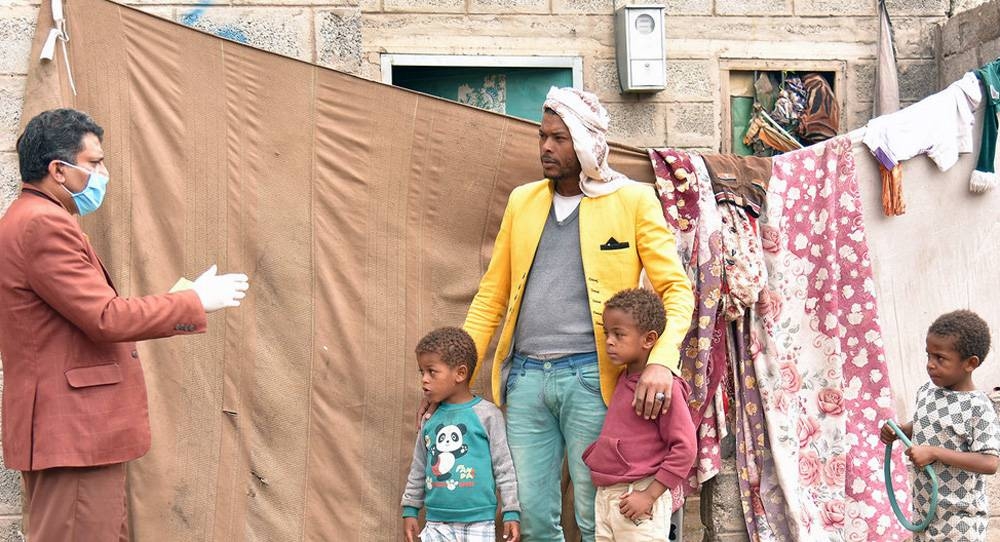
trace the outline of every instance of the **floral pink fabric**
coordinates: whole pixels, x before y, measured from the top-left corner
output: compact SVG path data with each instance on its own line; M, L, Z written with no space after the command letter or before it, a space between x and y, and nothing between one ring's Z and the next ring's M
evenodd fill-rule
M750 341L759 341L760 347L751 347L754 371L766 421L766 445L774 459L774 472L760 471L762 510L769 509L765 487L777 487L787 503L788 536L798 540L895 541L909 537L892 514L882 477L883 446L878 439L879 427L885 419L895 418L884 353L854 161L849 139L844 137L775 157L766 213L759 224L769 280L757 303L756 333ZM766 524L756 523L750 535L756 540L781 540ZM893 477L906 479L906 471L896 446ZM908 496L896 495L904 511L909 505Z

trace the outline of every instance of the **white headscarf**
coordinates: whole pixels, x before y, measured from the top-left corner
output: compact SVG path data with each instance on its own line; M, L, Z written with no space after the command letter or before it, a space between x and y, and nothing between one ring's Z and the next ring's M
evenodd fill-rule
M610 116L594 94L569 87L563 88L551 87L547 95L543 108L552 110L561 118L568 128L573 140L574 148L582 169L580 176L580 188L587 197L598 197L612 193L631 180L623 174L610 168L607 162L609 149L606 138Z

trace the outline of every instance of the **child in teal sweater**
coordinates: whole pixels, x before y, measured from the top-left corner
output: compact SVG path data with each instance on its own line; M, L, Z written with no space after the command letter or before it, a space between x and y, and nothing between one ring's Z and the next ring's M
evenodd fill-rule
M411 542L460 542L495 542L496 488L500 491L503 502L504 541L519 542L519 507L515 474L506 438L503 416L496 406L471 393L468 385L477 360L476 347L470 336L459 328L447 327L432 331L417 344L416 351L424 396L429 402L441 404L418 433L411 468L402 499L405 540ZM417 518L420 507L426 507L426 526L420 531Z

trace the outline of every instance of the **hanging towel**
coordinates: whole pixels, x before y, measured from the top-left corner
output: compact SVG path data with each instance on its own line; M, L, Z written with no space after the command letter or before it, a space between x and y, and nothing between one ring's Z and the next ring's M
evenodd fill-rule
M893 33L892 24L885 5L885 0L879 0L878 4L879 18L879 28L875 88L874 113L876 117L894 112L899 109L899 90L895 47L893 41Z
M743 208L730 204L723 204L718 207L722 218L723 268L723 289L720 308L724 317L730 321L741 319L758 301L760 293L764 288L768 280L761 241L755 220L749 217Z
M691 327L681 347L681 371L691 387L689 402L696 425L702 416L703 409L714 392L710 387L713 372L709 356L710 347L721 294L722 266L722 219L712 196L711 185L706 172L703 176L693 162L701 158L676 149L649 149L649 154L656 177L657 192L665 211L666 222L673 231L677 240L677 248L692 283L697 302Z
M711 184L722 220L723 258L723 292L721 308L727 320L738 320L758 299L758 295L767 279L762 253L760 237L757 231L755 219L759 217L765 202L767 186L772 173L772 158L746 157L722 154L707 154L701 156L711 180Z
M688 153L675 149L663 148L665 149L652 149L648 151L656 178L655 183L668 224L676 228L675 234L679 240L681 235L691 232L696 224L699 198L698 182ZM681 255L683 264L687 265L692 255L685 255L682 250ZM678 248L682 249L682 243L678 242ZM696 388L691 395L697 395Z
M995 165L998 125L997 115L1000 104L1000 58L978 70L974 73L982 83L985 102L986 102L981 145L978 161L970 180L970 190L974 192L984 192L997 186L998 180Z
M779 468L770 447L764 400L761 395L760 381L755 362L762 349L761 336L754 322L758 319L752 312L727 326L727 339L733 387L733 423L736 442L737 475L744 518L751 542L782 542L796 540L789 502L779 482ZM756 312L775 318L780 308L777 302L760 301ZM788 457L780 457L779 461L788 462Z
M959 153L968 153L973 151L973 136L972 129L975 123L974 111L982 96L978 79L971 72L945 89L895 113L881 116L869 121L863 140L882 165L891 170L900 162L922 153L927 154L942 172L948 170L957 162Z
M769 500L764 488L780 492L789 506L781 518L792 532L792 541L837 540L902 541L910 535L895 519L883 487L881 464L885 449L878 439L880 421L896 418L875 297L875 285L866 238L860 191L850 138L844 136L775 158L768 193L767 211L760 221L768 271L766 307L757 306L756 341L751 334L751 353L766 422L766 448L774 456L776 472L762 471L761 490L765 513L769 513ZM905 480L907 475L899 446L894 450L893 479ZM759 540L779 540L775 535L758 522ZM902 495L901 507L908 509L908 498Z
M885 216L897 216L905 213L905 203L903 202L902 187L902 164L897 164L893 169L887 169L883 164L879 163L880 174L882 182L882 201L883 211Z

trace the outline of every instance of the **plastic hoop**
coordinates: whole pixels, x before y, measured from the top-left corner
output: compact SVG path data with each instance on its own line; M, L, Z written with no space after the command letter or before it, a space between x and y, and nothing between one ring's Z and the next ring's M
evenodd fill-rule
M891 464L892 444L886 444L884 464L884 479L890 503L898 521L907 529L914 532L924 531L928 526L935 516L939 498L938 487L939 483L936 474L930 465L924 465L924 471L930 476L932 483L931 501L927 514L921 523L915 525L908 520L900 509L896 500L891 479ZM912 443L894 421L888 419L888 424L907 448L912 447Z

